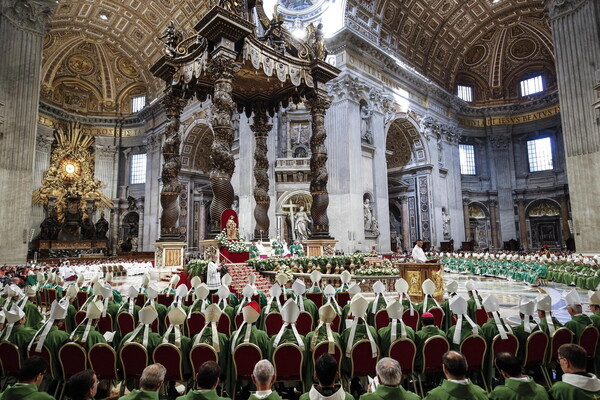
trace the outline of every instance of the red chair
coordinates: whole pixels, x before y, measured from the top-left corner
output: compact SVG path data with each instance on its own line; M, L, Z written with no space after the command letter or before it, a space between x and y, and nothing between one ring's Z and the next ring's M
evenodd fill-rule
M188 335L190 338L199 333L205 325L205 319L204 315L200 312L192 312L186 320L186 327Z
M169 295L171 294L162 293L157 295L157 302L160 304L166 306L164 307L169 307L173 301L173 296Z
M117 326L122 337L131 332L135 329L135 320L133 315L127 312L122 312L117 315Z
M389 316L386 310L379 310L375 315L375 328L377 331L381 328L389 326L390 320Z
M530 369L534 367L539 367L545 380L549 388L552 384L549 375L544 367L544 363L548 347L549 339L545 332L538 330L530 334L526 341L525 358L523 362L523 367Z
M299 381L303 384L303 352L298 345L290 343L284 343L275 348L272 357L276 378L276 382L294 382Z
M513 356L517 356L519 347L519 342L515 335L507 332L507 339L502 339L499 334L495 336L492 342L492 364L495 360L495 355L501 352L507 352L513 355Z
M106 315L98 320L98 323L97 328L100 333L111 332L115 329L113 329L113 324L112 315L108 313L106 313Z
M77 304L77 308L80 309L84 305L87 300L89 296L89 295L87 292L83 291L78 291L76 297Z
M94 370L99 380L103 380L120 381L121 379L117 364L117 355L112 346L102 343L98 343L89 348L88 355L90 366L90 368ZM126 385L122 383L120 394L122 397Z
M52 356L48 349L44 344L40 352L36 352L35 348L36 343L34 343L34 344L28 351L28 357L38 356L44 359L48 362L49 365L45 373L49 373L53 376L55 376L53 369L53 361ZM1 352L4 349L0 349Z
M82 323L86 316L86 312L84 311L77 311L77 312L74 317L75 325L76 326L80 325Z
M47 303L49 306L54 302L52 301L58 300L57 291L56 289L48 288L47 290L46 288L47 294Z
M139 307L143 307L146 301L146 297L143 293L139 293L135 299L135 304L139 306Z
M155 348L153 354L153 362L162 364L166 368L167 372L165 377L165 381L181 381L185 379L182 365L183 359L180 349L173 344L169 343L162 343Z
M305 294L307 298L308 299L314 302L318 309L319 308L324 304L324 297L322 293L314 292L316 293L307 293Z
M71 342L65 344L59 349L58 358L61 366L62 382L67 382L69 378L78 372L87 369L87 354L85 349L81 345ZM59 396L59 400L63 398L66 384L63 386Z
M338 305L343 308L350 300L350 294L347 292L337 292L336 295L336 300Z
M280 313L276 312L270 312L265 317L265 330L268 336L276 335L280 330L283 323L282 317Z
M482 307L481 309L476 309L476 321L475 321L477 325L481 326L488 321L488 314L486 310Z
M439 328L441 328L444 320L445 314L443 310L441 308L437 307L433 307L428 310L434 317L434 325L438 327Z
M487 349L487 344L484 338L478 335L470 335L460 344L460 351L466 358L468 367L468 371L479 371L485 389L489 392L489 389L483 372L483 368Z
M331 328L333 332L340 332L341 324L341 319L340 315L336 315L336 316L332 322L331 324Z
M243 315L241 312L235 316L234 321L236 331L239 328L244 320Z
M194 381L196 381L195 377L197 376L198 370L199 368L204 362L209 361L219 362L219 358L217 353L215 349L211 346L205 343L200 343L192 348L189 355L193 373Z
M235 348L232 355L234 370L234 381L235 381L232 395L232 399L235 400L235 398L237 383L242 380L251 381L251 378L255 364L263 358L260 348L254 344L248 343L242 343Z
M143 371L148 364L148 354L146 348L141 344L134 342L130 342L123 345L119 352L119 360L122 366L123 380L139 380Z
M230 319L228 315L224 313L222 313L220 318L218 322L217 323L217 330L219 333L223 333L227 335L228 336L230 336L231 332L231 323Z
M407 338L398 338L390 345L389 352L389 357L394 359L399 362L403 376L410 377L412 378L414 391L417 393L416 379L414 379L414 365L417 349L415 343L411 340Z
M412 316L410 314L410 309L406 309L403 313L402 319L404 323L412 328L416 331L420 320L419 314L417 310L414 310L414 312Z
M574 335L572 331L564 327L556 329L550 341L550 349L551 347L548 363L556 363L558 360L558 348L564 344L568 344L572 343Z
M150 325L151 331L155 333L159 333L159 320L157 317Z
M313 323L313 318L311 314L305 311L302 312L301 311L296 322L296 327L300 335L305 335L312 331Z
M47 307L48 305L47 297L47 293L45 289L41 289L43 290L40 290L40 303L41 307Z
M351 369L350 378L369 376L376 376L376 365L379 359L379 349L377 348L377 357L372 357L371 343L366 339L357 341L352 347L350 357L351 359Z
M315 365L320 356L328 352L329 350L329 344L326 340L322 342L318 343L315 347L314 351L312 353L312 358L313 366ZM338 373L340 372L342 355L342 350L338 344L334 344L334 353L330 355L332 355L335 359L337 363L338 367ZM306 345L308 346L311 344L307 343Z
M218 294L212 294L210 295L211 303L216 304L218 304L219 300L220 300Z
M8 342L0 342L0 365L3 371L2 376L8 376L17 374L21 368L21 363L19 349L15 344Z
M450 346L448 340L442 336L436 335L427 339L423 345L422 354L423 365L420 374L438 373L442 373L442 356L449 350ZM425 397L424 394L420 375L417 375L419 381L419 385L421 393L421 397Z
M599 337L599 332L597 328L591 325L584 328L579 339L579 345L585 349L587 354L589 358L593 358L595 355Z

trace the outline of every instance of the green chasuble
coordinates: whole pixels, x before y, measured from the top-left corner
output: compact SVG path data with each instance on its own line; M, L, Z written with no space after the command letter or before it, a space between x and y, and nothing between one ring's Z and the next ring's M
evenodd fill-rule
M77 309L73 304L71 301L67 309L67 315L65 319L66 329L66 331L70 333L76 328L75 318L76 312L77 314Z
M263 396L265 397L259 396L257 396L254 391L250 396L248 400L282 400L282 399L277 392L273 391L267 396Z
M413 392L407 391L401 386L394 387L380 384L373 393L366 393L360 396L360 400L420 400L419 396Z
M0 400L53 400L54 397L44 392L39 392L37 386L34 384L30 384L24 385L16 384L8 387L0 396Z
M554 400L582 400L591 399L596 400L600 398L600 381L594 374L586 374L586 376L578 374L563 374L562 378L562 382L556 382L549 391L550 398Z
M132 392L127 395L121 397L117 400L159 400L159 392L151 391L140 390L134 389Z
M475 385L469 380L467 384L461 384L449 381L445 379L442 384L442 385L429 391L424 400L452 400L456 399L475 400L486 400L488 399L486 391L480 387Z
M287 326L284 331L277 346L282 344L287 343L295 344L299 346L302 345L298 341L291 327L292 326ZM271 359L271 358L276 347L274 344L277 334L271 337L270 340L269 352L266 356L263 352L263 357L266 358ZM302 340L302 344L304 344L305 350L307 345L304 335L299 335L300 339Z
M177 400L231 400L230 398L220 397L217 395L216 390L201 391L199 390L192 390L185 395L177 397Z
M313 382L314 376L314 366L312 357L313 351L311 348L311 342L314 336L314 331L311 331L306 335L305 340L305 346L304 365L305 369L304 376L304 391L308 391L311 387ZM318 331L316 340L315 347L322 342L327 341L327 336L326 327L322 326ZM332 332L333 338L334 343L338 345L343 353L344 351L339 333L336 332Z
M392 322L386 327L381 328L378 332L379 338L380 358L384 357L388 357L388 353L392 342L391 340L392 326ZM415 339L415 332L410 326L406 326L406 337L412 341L416 344ZM401 338L401 324L399 320L396 327L396 339Z
M458 344L453 343L453 337L456 330L456 325L451 327L448 331L446 337L449 343L452 350L460 351L460 344L469 336L473 334L473 329L470 323L464 318L463 319L461 327L460 343ZM478 326L478 333L481 334L481 330Z
M256 258L260 256L259 250L257 246L253 244L253 245L250 246L248 250L249 252L249 257L252 258Z
M345 328L341 336L342 346L342 362L341 369L342 373L349 374L351 369L351 362L350 358L345 355L348 344L351 328ZM352 344L353 345L357 342L364 339L368 340L368 336L366 332L367 326L375 343L378 344L379 342L379 337L374 327L370 326L364 324L363 321L359 321L359 323L356 328L355 335Z
M244 324L241 328L241 330L234 344L233 342L237 331L233 332L230 337L231 343L230 341L231 361L229 363L226 375L227 378L225 382L225 389L228 394L232 392L234 382L236 380L234 368L232 347L234 348L244 342L246 331L248 325ZM271 344L266 332L260 330L253 324L250 331L249 343L257 345L261 351L263 359L269 359Z
M349 393L344 391L341 385L337 385L331 388L323 388L319 389L317 385L313 385L308 392L305 393L300 396L299 400L354 400L354 397ZM251 397L249 400L253 398Z
M489 400L519 400L523 399L532 400L548 400L548 395L543 386L536 384L534 380L530 378L528 381L523 381L516 379L509 378L505 381L505 385L497 386L489 395Z
M94 345L98 343L107 343L104 337L98 330L97 332L96 326L91 326L90 330L85 342L81 342L82 337L86 329L87 321L83 320L85 321L77 327L73 336L72 341L81 345L88 351Z
M148 343L146 348L148 355L148 359L149 363L152 363L152 358L153 352L156 347L157 346L162 343L162 337L157 333L149 331L148 336ZM143 338L144 329L141 329L136 335L132 341L136 343L142 344ZM133 332L130 332L123 337L120 343L117 353L118 354L120 350L127 342L127 341L131 336Z
M228 336L222 333L218 333L219 349L217 353L219 359L219 363L222 372L224 375L227 371L231 352L230 344ZM193 348L196 341L198 339L198 344L207 344L213 347L212 340L212 329L210 323L204 330L199 338L198 337L199 334L194 335L191 340L190 350Z
M493 358L493 355L491 351L489 351L492 347L493 339L500 333L493 317L489 317L487 321L481 326L480 330L480 334L486 341L488 350L485 357L483 370L485 375L488 386L491 387L492 380L495 368L492 362ZM501 322L504 327L507 328L509 333L512 333L512 329L505 321L501 319Z
M54 377L57 378L61 376L61 368L60 363L58 357L58 352L61 347L68 341L69 337L68 333L59 329L56 325L53 325L47 335L44 341L43 345L47 347L52 357L53 361L53 369ZM39 340L40 332L35 338L31 348L33 352Z
M27 351L27 347L30 342L33 338L36 332L33 328L28 327L24 325L17 325L15 324L12 329L9 337L5 340L16 345L19 349L21 356L22 361L28 358Z
M570 321L566 322L565 327L571 330L574 334L573 343L579 343L579 339L584 329L588 326L592 324L591 318L585 314L578 314L574 315Z
M467 314L475 323L476 321L477 323L476 318L477 305L473 296L472 297L471 295L467 301L467 308L468 306ZM478 297L481 308L483 308L483 299L477 293L473 295Z
M192 371L190 362L189 355L191 348L191 339L188 337L183 335L183 331L180 337L180 344L179 349L181 353L182 358L182 362L183 374L187 376L187 375L191 375ZM170 344L177 346L175 342L175 332L171 331L167 339Z

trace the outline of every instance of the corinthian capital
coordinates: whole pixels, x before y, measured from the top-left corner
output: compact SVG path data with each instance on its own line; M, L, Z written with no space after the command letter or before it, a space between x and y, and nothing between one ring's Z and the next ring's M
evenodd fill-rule
M45 33L46 24L57 2L54 0L0 0L1 14L19 27L41 34Z
M578 10L582 6L590 2L589 0L544 0L545 5L548 12L549 17L552 19L556 19L565 16Z

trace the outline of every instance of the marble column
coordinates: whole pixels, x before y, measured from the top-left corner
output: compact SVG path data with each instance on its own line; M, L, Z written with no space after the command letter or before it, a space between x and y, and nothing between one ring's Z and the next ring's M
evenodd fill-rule
M234 139L234 134L232 124L232 118L235 106L232 94L232 84L234 75L241 67L232 60L223 56L212 60L208 68L215 82L212 108L214 137L211 149L211 167L210 178L213 197L210 207L211 224L210 235L217 235L221 230L221 215L224 210L231 208L234 196L234 192L231 182L231 178L235 168L235 162L231 150Z
M600 236L597 232L600 221L600 215L597 211L600 183L600 165L598 161L600 150L600 126L597 122L594 107L598 99L594 87L600 79L597 75L600 64L600 8L597 0L545 0L546 10L551 22L561 114L563 137L565 149L574 237L578 252L589 253L598 253L600 249Z
M560 200L561 207L560 211L562 230L562 239L563 245L571 236L569 225L569 215L568 202L566 197L561 197Z
M50 164L51 150L51 146L53 141L53 137L44 136L38 134L36 141L36 147L35 164L32 190L36 190L40 188L44 173L48 168ZM39 204L32 207L31 220L31 229L35 229L34 238L40 232L40 225L45 218L46 217L44 209L42 205Z
M491 229L492 243L492 249L499 249L498 229L497 216L497 203L494 201L490 201L488 204L490 212Z
M465 241L468 242L472 240L473 238L471 234L470 228L469 209L468 207L471 201L467 199L463 199L463 209L464 221L465 237Z
M2 223L0 229L0 263L19 264L26 261L30 233L31 199L33 188L33 175L39 101L43 38L47 21L56 4L55 0L0 0L0 50L3 60L0 64L0 188L0 219Z
M525 202L522 198L516 201L518 206L519 227L521 247L526 250L529 249L529 243L527 235L526 219L525 208Z
M326 112L331 104L331 101L322 96L315 96L306 100L306 104L310 110L312 119L311 154L310 165L311 175L310 190L313 202L311 209L311 215L313 222L313 227L311 239L329 238L329 221L327 213L329 202L329 198L327 190L328 174L326 163L327 159L327 149L325 145L326 134L324 122Z
M411 248L410 235L409 215L408 202L408 197L404 196L400 198L402 218L402 235L403 249L401 250L406 250Z
M254 211L254 216L256 223L254 231L254 238L262 241L264 233L268 234L270 223L268 213L270 204L269 189L269 181L268 170L269 164L267 156L267 141L268 133L272 130L272 125L267 123L268 119L267 113L264 105L259 104L254 107L254 112L253 123L250 127L255 137L255 150L254 155L255 163L254 170L255 186L253 191L256 204Z

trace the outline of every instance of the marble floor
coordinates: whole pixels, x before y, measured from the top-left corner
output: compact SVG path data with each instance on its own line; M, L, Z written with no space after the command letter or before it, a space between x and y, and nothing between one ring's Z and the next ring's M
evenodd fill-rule
M467 298L466 282L470 279L474 281L481 296L485 299L488 295L493 294L497 297L501 308L500 312L502 316L515 325L519 323L519 316L518 307L520 296L535 298L540 293L548 293L552 298L553 315L562 323L571 319L567 312L563 294L573 289L567 285L549 282L548 286L532 287L520 282L513 282L497 278L466 275L445 272L444 281L454 280L458 282L458 294ZM127 277L114 277L113 284L125 297L128 288L132 285L139 287L143 276L131 276ZM590 314L588 291L577 289L583 304L584 313ZM159 290L167 286L168 282L158 281ZM370 293L363 293L369 300L374 296ZM395 295L391 293L385 293L390 296Z

